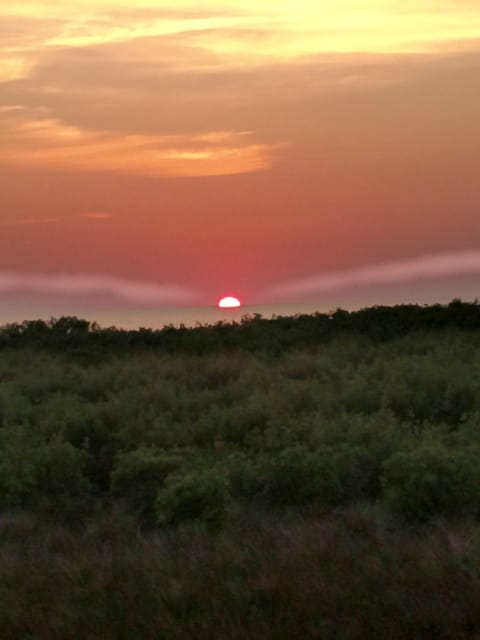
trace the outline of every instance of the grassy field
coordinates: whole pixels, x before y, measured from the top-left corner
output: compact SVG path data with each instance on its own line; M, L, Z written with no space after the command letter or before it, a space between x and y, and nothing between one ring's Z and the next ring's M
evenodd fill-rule
M451 525L441 522L416 530L395 524L372 510L357 507L321 514L274 516L250 511L221 529L210 531L191 525L167 531L140 532L132 520L115 510L73 530L24 515L4 517L1 522L0 591L0 627L2 640L37 639L79 639L129 640L133 638L197 640L311 638L332 640L429 638L466 640L479 637L480 615L480 530L476 524Z

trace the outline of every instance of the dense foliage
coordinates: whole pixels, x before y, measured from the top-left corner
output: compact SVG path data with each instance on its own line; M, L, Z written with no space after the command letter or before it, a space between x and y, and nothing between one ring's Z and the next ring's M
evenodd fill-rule
M480 511L480 305L455 301L448 306L406 306L268 320L255 316L234 324L135 332L104 329L75 317L10 325L0 329L0 532L8 553L0 564L0 580L19 582L27 563L12 532L33 517L43 535L70 541L44 552L57 568L60 582L76 571L63 544L80 548L86 563L102 565L98 545L104 534L88 538L92 526L113 510L112 541L110 562L118 563L101 571L119 571L118 579L132 571L136 551L126 552L129 544L145 555L134 572L139 581L107 603L108 620L123 620L125 601L144 591L148 607L160 607L166 618L148 631L131 627L138 637L176 637L166 627L174 619L180 638L189 637L195 616L207 615L206 628L194 637L284 637L271 620L296 596L285 587L286 575L297 569L308 584L308 567L326 563L331 579L349 581L342 563L351 562L365 577L347 588L349 604L336 592L325 596L325 610L314 617L314 600L321 597L318 588L311 597L305 590L284 624L293 628L303 618L308 637L387 637L370 629L353 602L363 588L386 588L388 571L400 570L401 559L418 564L418 585L411 575L412 589L438 589L440 601L447 580L466 580L480 596L480 574L462 574L464 558L451 555L425 526L475 527ZM200 543L214 581L229 581L216 604L204 601L197 557L185 572L165 559L169 553L182 554L182 543L193 556ZM327 608L341 606L363 621L365 635L335 635ZM401 622L402 598L410 599L409 591L371 609L387 624L389 637L412 637L392 634ZM264 568L264 577L252 570L260 552L243 551L239 521L243 521L247 544L274 547L280 569ZM37 636L11 613L0 622L2 637L55 637L51 627ZM427 549L431 535L443 550L423 585L422 558L409 549ZM89 593L78 593L74 614L90 616L99 586L92 578ZM339 536L341 549L337 569L328 563L331 536ZM464 529L463 539L472 560L478 558L478 545ZM75 637L133 637L103 632L89 635L78 621ZM147 563L165 572L167 582L161 591ZM375 512L375 516L353 516L349 525L337 524L342 513ZM470 620L467 610L450 611L453 619ZM397 559L387 558L397 543L406 545ZM231 604L228 590L238 589L242 603ZM249 611L258 618L255 632L245 621ZM427 622L436 637L454 637ZM214 616L226 629L211 632ZM251 582L255 599L248 605L247 587ZM226 570L229 551L236 569ZM214 606L230 611L224 620ZM185 536L178 548L172 534ZM211 545L220 540L218 558ZM468 637L468 625L456 637ZM313 543L313 531L323 532Z
M268 320L254 316L238 324L132 332L102 329L76 318L10 325L0 330L0 506L3 510L25 508L70 514L77 509L89 509L95 501L121 500L143 525L166 525L194 519L220 523L235 504L253 504L270 510L313 505L322 510L362 501L380 502L407 520L428 520L434 516L478 515L480 503L480 305L455 302L446 307L396 307Z

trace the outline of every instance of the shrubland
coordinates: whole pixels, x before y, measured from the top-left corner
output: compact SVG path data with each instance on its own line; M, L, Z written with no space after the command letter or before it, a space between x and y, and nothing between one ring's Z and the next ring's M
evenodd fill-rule
M454 301L449 305L384 307L266 320L256 315L234 324L135 332L104 329L76 317L9 325L0 329L0 566L1 600L8 604L0 615L1 638L163 638L289 638L300 634L317 638L470 638L480 623L480 527L480 305Z

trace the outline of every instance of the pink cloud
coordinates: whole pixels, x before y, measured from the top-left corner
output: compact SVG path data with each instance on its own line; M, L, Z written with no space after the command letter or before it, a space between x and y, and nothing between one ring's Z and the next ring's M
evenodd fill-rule
M433 254L410 259L384 262L341 271L331 271L306 278L282 282L268 288L265 293L268 297L293 298L317 294L339 290L354 286L389 284L406 282L422 279L452 276L466 274L480 274L480 248L466 251Z
M14 292L25 291L49 294L77 295L106 294L131 302L160 304L193 302L197 300L198 292L191 288L174 284L159 284L154 282L129 280L115 277L99 275L42 275L15 273L0 273L0 292Z

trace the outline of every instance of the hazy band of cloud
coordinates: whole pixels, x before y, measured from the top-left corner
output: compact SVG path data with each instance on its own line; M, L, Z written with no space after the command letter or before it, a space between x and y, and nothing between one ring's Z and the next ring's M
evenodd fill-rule
M0 227L34 226L59 223L68 221L68 218L55 217L49 216L51 217L40 217L36 218L32 217L28 218L11 219L3 221L0 221ZM88 212L77 214L73 217L96 221L103 221L108 220L114 217L114 213L98 211L100 212Z
M158 284L153 282L128 280L114 277L98 275L43 275L12 273L0 273L0 293L27 291L36 293L68 295L68 296L105 294L114 296L122 300L139 303L152 303L160 305L170 303L186 303L196 301L199 293L192 288L173 284Z
M93 211L91 212L87 212L79 214L78 215L77 217L84 218L92 220L106 220L111 218L114 217L114 214L110 212L99 211L97 212Z
M40 225L58 223L61 219L57 217L43 217L39 218L25 218L13 220L9 220L0 222L0 227L12 227L21 226Z
M406 282L424 278L431 278L480 273L480 248L461 252L448 252L429 255L403 260L389 261L348 270L332 271L307 278L288 281L271 286L265 293L269 296L292 298L323 293L355 286L390 284Z

